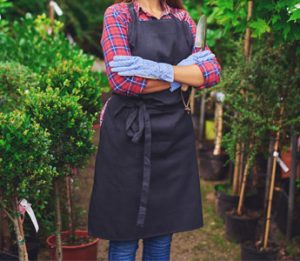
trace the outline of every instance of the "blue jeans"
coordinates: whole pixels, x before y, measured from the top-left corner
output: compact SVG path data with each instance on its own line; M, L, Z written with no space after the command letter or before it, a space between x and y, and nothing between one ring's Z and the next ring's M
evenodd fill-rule
M142 261L170 261L170 251L172 238L172 234L167 235L157 236L143 239L143 254ZM138 248L138 240L121 241L111 240L109 242L109 248L108 257L109 261L135 261L136 252Z

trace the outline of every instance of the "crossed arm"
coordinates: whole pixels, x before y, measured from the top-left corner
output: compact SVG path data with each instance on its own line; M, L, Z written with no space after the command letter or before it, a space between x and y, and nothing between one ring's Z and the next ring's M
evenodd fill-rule
M202 73L196 65L192 65L188 66L173 66L174 68L174 80L178 82L192 86L199 86L203 85L204 81L204 78ZM147 83L145 87L142 91L143 94L162 91L170 88L170 83L165 81L148 79Z
M106 67L106 71L110 85L115 92L120 94L129 96L155 92L161 91L170 88L170 83L159 80L154 80L136 76L121 76L117 73L111 71L111 67L109 66L109 62L112 61L114 56L131 55L128 44L127 33L127 27L124 22L124 18L121 14L116 12L112 9L107 9L104 17L103 32L101 40L101 43L104 55L104 59ZM220 66L215 57L214 59L204 62L200 61L193 65L183 66L174 66L174 80L180 83L186 84L200 89L212 86L219 82L220 76ZM187 16L186 18L191 26L191 30L195 38L196 29L196 25L187 12ZM194 48L193 54L201 50L198 48ZM205 49L210 51L207 45Z

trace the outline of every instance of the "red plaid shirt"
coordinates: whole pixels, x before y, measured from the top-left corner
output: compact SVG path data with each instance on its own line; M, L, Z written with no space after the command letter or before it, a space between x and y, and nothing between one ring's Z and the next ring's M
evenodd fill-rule
M125 3L117 3L119 4L114 4L107 8L104 15L103 32L101 42L106 67L106 71L111 88L118 94L130 96L135 95L140 95L147 84L148 79L136 76L132 76L128 77L120 76L116 73L111 71L109 64L115 55L132 55L129 47L127 34L128 24L131 20L131 17L128 9ZM203 62L200 61L196 63L203 75L204 79L204 83L200 86L196 86L197 89L201 89L212 86L218 83L220 79L220 66L216 58ZM163 7L163 13L161 19L172 19L171 13L173 14L182 21L187 21L195 40L196 30L196 25L186 10L170 7L164 0ZM135 10L138 15L139 20L146 21L156 18L142 9L137 0L133 0ZM198 52L201 48L194 48L193 53ZM102 122L103 113L107 103L106 103L101 114L102 115L101 120ZM205 50L210 50L208 46L206 46Z

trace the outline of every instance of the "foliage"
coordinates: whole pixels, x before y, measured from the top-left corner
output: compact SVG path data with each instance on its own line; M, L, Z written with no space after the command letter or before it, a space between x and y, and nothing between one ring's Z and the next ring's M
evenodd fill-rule
M40 89L30 89L25 95L24 103L26 110L38 123L50 133L50 139L52 143L49 149L53 157L51 164L55 166L61 176L70 174L70 166L79 168L83 167L89 157L95 150L92 140L94 131L92 129L92 122L82 108L78 103L78 97L71 95L61 95L61 94L58 88L52 88L48 87L43 93Z
M83 55L79 55L71 60L62 60L62 62L55 67L52 68L43 76L44 80L44 88L47 86L55 87L59 88L62 95L72 94L73 95L77 95L79 98L78 102L82 105L84 111L88 111L89 115L93 115L97 114L100 110L101 102L100 98L101 94L101 79L104 77L98 72L92 72L91 67L84 66L90 62L86 59L90 59Z
M239 142L245 144L246 153L255 152L262 144L264 137L268 137L278 131L279 111L280 107L284 106L283 125L283 129L288 129L293 125L299 126L300 122L300 110L298 105L300 102L300 94L298 88L300 82L299 65L292 63L289 59L292 46L287 45L278 47L265 46L253 52L253 56L250 63L243 58L242 49L238 52L235 58L235 63L225 68L223 72L223 80L220 85L226 96L226 103L227 109L225 115L225 122L230 128L229 132L224 136L223 143L232 160L234 160L236 144ZM253 147L250 150L250 143Z
M72 0L58 0L57 2L62 9L64 13L62 17L56 18L65 24L64 31L72 36L79 45L84 50L99 56L101 53L101 49L99 43L101 36L103 18L103 14L108 5L112 4L113 0L103 0L99 1L95 0L84 1ZM15 21L17 17L23 16L27 13L31 13L32 15L36 15L48 12L48 0L33 0L29 1L25 0L12 0L13 7L9 13L9 18L11 21Z
M195 3L191 0L186 4L195 21L198 21L200 14L206 14L208 26L207 29L207 43L217 55L219 61L223 67L229 65L233 62L232 57L236 51L236 47L234 43L243 39L247 25L251 28L253 38L257 40L252 42L254 46L259 46L264 37L269 34L273 39L274 45L278 46L283 43L295 43L298 59L300 55L300 31L299 8L294 7L300 2L297 0L288 1L284 0L271 0L253 1L254 5L253 14L251 20L247 23L247 0L209 0L201 1L201 8L198 7L199 3ZM197 14L193 13L197 10Z
M84 110L88 112L88 117L96 117L96 113L100 112L101 108L101 101L100 97L102 92L107 91L105 88L101 88L102 74L90 71L94 62L94 57L86 54L76 45L71 45L64 35L61 31L63 24L57 21L52 27L54 34L49 36L48 29L50 26L50 21L44 14L34 19L29 16L21 21L13 23L13 29L9 35L8 33L3 43L4 48L0 51L2 60L14 60L31 68L31 70L41 76L41 87L45 88L48 86L61 88L63 94L72 93L80 96L79 102L82 106Z
M21 96L19 90L20 88L21 93L26 91L29 87L36 87L39 85L40 77L34 73L27 67L15 62L0 62L0 98L1 112L10 111L20 106L21 100Z
M51 167L50 163L53 158L49 152L50 144L49 133L44 129L28 115L22 111L15 110L8 113L0 113L0 173L1 177L0 182L0 187L2 199L1 205L11 209L10 202L17 197L19 199L24 198L36 204L43 204L43 200L48 191L53 178L57 175L55 168Z
M6 14L7 10L12 6L12 4L6 0L0 0L0 18L1 16L0 23L0 37L1 37L3 33L7 32L8 28L8 26L9 22L3 17L2 16Z

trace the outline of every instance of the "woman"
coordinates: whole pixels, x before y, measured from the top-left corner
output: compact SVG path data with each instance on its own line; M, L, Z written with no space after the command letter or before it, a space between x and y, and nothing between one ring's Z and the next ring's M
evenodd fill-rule
M109 260L134 260L138 246L138 240L143 239L144 248L142 260L169 260L172 233L191 230L203 227L200 189L193 128L191 117L184 108L190 92L182 92L180 87L183 83L199 89L212 86L219 82L220 66L207 46L204 52L194 46L196 29L195 23L183 8L181 0L133 0L124 2L118 1L106 9L104 16L103 34L101 40L109 83L113 91L112 95L105 105L101 113L101 124L100 141L97 154L93 190L90 203L88 228L91 235L109 240Z

